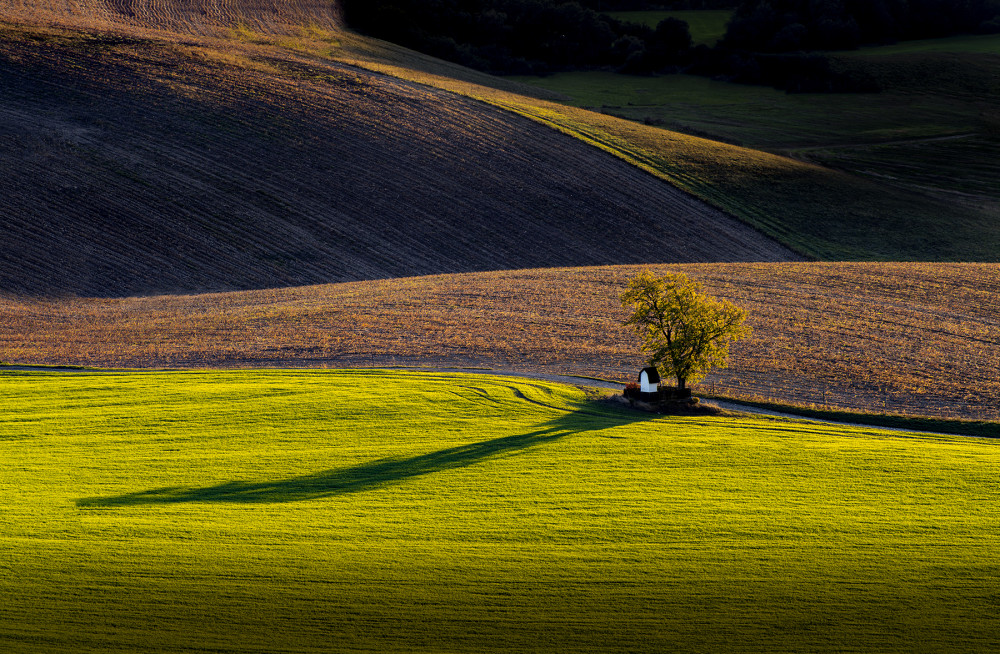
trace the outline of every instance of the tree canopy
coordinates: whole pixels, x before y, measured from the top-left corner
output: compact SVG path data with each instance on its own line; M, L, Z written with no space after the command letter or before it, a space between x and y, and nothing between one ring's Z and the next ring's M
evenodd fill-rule
M623 307L632 311L623 324L634 328L642 339L642 350L649 353L649 364L657 367L663 376L675 377L680 389L703 378L712 368L726 366L730 343L750 334L751 330L745 323L746 311L727 301L715 298L703 292L701 284L680 273L669 273L659 277L646 270L630 281L620 297Z

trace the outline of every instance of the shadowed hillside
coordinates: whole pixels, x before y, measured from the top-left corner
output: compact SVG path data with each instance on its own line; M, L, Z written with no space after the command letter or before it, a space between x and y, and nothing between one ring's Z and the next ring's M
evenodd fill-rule
M793 253L738 222L626 163L539 124L455 95L323 60L240 42L188 37L157 39L125 34L7 25L0 41L0 114L0 210L4 215L0 287L7 292L121 295L150 292L248 288L504 268L660 261L770 260L795 258Z

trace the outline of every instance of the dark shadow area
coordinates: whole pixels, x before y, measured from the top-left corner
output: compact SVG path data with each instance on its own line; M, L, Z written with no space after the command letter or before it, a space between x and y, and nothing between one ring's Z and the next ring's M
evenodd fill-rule
M75 503L80 507L112 507L193 502L272 503L307 500L372 490L415 477L468 466L489 459L519 454L529 449L571 435L654 419L655 415L613 411L599 413L582 406L543 424L533 431L440 450L408 458L388 458L348 467L328 470L281 480L261 482L233 481L201 488L172 486L114 496L83 498Z

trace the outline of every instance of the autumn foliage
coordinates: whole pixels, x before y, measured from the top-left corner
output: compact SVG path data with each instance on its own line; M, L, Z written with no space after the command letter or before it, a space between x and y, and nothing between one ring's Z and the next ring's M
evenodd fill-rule
M642 339L642 350L649 354L649 364L658 368L667 376L676 377L678 389L686 389L688 382L700 381L712 368L725 367L728 359L730 343L750 334L750 328L745 325L746 312L732 303L714 298L702 292L702 286L682 273L667 273L658 277L647 270L630 280L620 299L623 306L631 312L624 324L634 329Z

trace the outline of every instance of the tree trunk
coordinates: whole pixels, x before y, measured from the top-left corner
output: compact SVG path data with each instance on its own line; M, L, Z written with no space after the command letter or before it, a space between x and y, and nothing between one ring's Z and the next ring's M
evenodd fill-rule
M678 389L682 391L686 388L686 377L682 377L678 375L677 378L678 385Z

